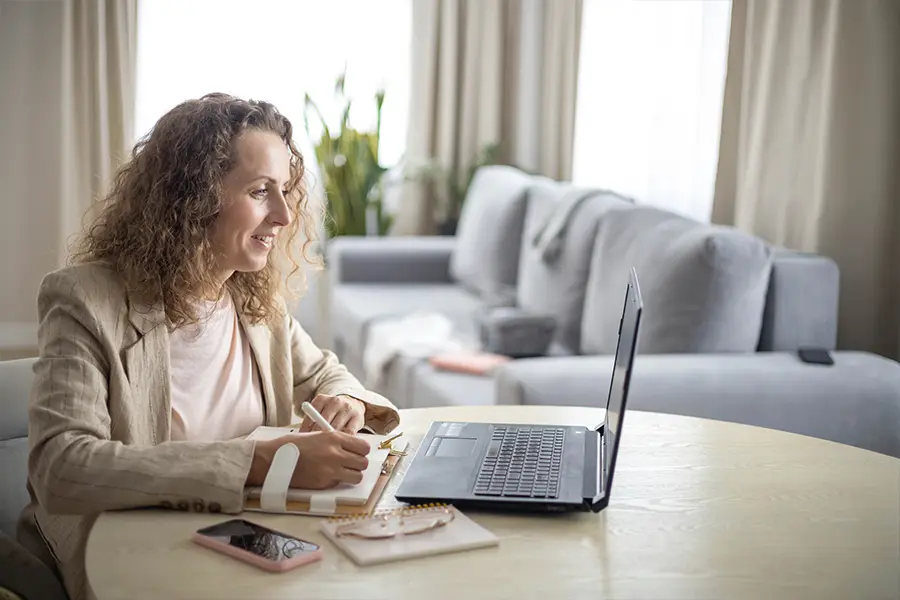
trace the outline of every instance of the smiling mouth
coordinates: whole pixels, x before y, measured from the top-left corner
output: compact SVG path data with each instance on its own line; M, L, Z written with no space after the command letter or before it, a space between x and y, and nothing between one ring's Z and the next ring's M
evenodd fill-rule
M265 246L267 248L271 248L274 241L274 236L270 235L252 235L251 238Z

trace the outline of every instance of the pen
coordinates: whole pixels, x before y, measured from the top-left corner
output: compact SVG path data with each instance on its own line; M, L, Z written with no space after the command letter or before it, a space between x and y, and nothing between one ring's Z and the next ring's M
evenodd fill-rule
M301 406L302 411L310 418L314 421L325 431L335 431L332 425L308 402L303 402Z

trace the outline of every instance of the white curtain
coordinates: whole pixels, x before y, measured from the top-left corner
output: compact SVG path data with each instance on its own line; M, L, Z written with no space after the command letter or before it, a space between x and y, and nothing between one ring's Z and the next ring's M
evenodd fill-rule
M895 0L735 0L714 220L756 234L774 244L828 256L838 263L841 279L838 342L839 348L871 351L896 359L900 357L900 179L897 175L900 152L900 3Z
M514 0L496 1L474 0L415 0L409 124L407 142L407 160L412 168L429 161L458 176L466 172L485 145L498 144L497 160L554 178L567 179L571 176L574 117L583 0ZM400 208L392 234L403 235L432 233L437 222L458 217L445 195L413 182L403 187Z
M731 6L730 0L708 1L682 0L584 0L584 8L575 133L573 181L579 184L609 188L631 196L642 203L658 206L703 221L709 221L714 191Z
M583 0L522 0L521 5L518 80L516 112L519 119L515 124L511 133L510 159L513 164L523 169L556 179L567 180L572 177L575 118L583 11Z
M0 282L0 356L11 348L24 355L33 354L36 347L35 299L42 277L64 264L71 234L79 232L85 212L105 190L112 175L131 144L133 116L137 0L0 1L0 115L0 179L3 183L3 216L0 220Z
M63 114L61 131L63 148L61 166L63 174L62 195L60 205L63 237L80 233L84 222L88 221L105 193L119 165L127 160L132 144L134 122L138 0L71 0L64 3L63 54L63 81L62 90ZM67 247L60 247L60 261L67 257Z

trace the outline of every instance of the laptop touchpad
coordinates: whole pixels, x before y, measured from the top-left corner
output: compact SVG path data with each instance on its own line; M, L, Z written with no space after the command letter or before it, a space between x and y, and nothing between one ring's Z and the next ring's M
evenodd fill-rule
M432 441L426 453L427 456L444 457L466 457L470 455L475 448L477 440L473 438L458 438L436 437Z

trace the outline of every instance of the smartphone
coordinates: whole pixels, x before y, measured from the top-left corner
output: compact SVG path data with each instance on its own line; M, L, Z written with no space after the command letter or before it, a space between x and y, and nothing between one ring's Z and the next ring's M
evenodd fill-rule
M268 571L281 572L322 559L322 551L320 545L241 519L234 519L196 530L191 539L199 544Z
M805 363L830 366L834 364L832 356L826 349L811 347L802 347L798 349L799 358Z

